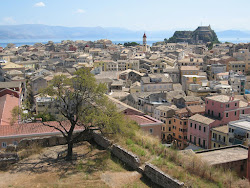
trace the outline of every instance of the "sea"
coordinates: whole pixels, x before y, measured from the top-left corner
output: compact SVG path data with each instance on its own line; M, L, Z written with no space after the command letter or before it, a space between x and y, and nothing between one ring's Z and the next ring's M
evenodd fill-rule
M33 45L36 43L41 43L45 44L49 42L47 41L52 41L55 43L61 43L62 40L71 40L75 41L76 40L93 41L100 40L96 38L84 38L78 39L80 38L74 39L76 38L62 39L55 38L53 39L0 39L0 47L5 47L9 44L7 43L13 43L17 47L24 45ZM250 42L250 38L220 38L218 39L222 42L229 42L237 44L238 43L246 43ZM142 44L142 40L134 39L135 40L131 39L110 39L113 43L114 44L123 44L126 42L136 42L140 44ZM152 46L153 43L159 42L164 40L165 39L157 38L150 38L147 40L147 44L151 46Z

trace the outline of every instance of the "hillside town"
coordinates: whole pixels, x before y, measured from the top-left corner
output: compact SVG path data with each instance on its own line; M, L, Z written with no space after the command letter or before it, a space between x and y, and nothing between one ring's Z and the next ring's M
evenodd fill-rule
M34 125L42 121L45 113L55 121L59 113L54 102L54 96L45 96L40 93L41 89L45 88L55 75L63 75L69 78L74 77L74 73L81 68L90 70L97 82L106 84L107 88L106 96L117 106L118 111L123 113L126 118L136 122L142 130L158 138L167 147L172 147L180 151L190 150L194 151L207 150L196 155L202 155L213 163L232 163L231 168L240 165L236 170L240 177L246 177L247 168L246 163L248 156L248 145L250 141L250 43L212 43L205 40L203 35L198 35L192 39L192 43L184 40L174 43L157 42L150 47L147 43L147 33L143 33L142 38L142 44L131 45L115 44L110 40L104 39L93 41L76 40L78 41L65 40L60 43L49 42L45 44L39 43L32 45L25 45L17 47L10 43L5 47L0 47L0 150L6 148L9 144L18 145L21 139L61 134L49 127L38 129L30 128ZM18 119L12 124L12 110L17 106L22 109L29 102L30 109L22 113L36 114L35 118ZM195 31L200 33L209 32L210 26L201 26ZM221 158L215 157L215 151L231 156L223 161ZM239 149L238 153L230 153L234 148ZM25 125L22 129L17 129L20 124Z

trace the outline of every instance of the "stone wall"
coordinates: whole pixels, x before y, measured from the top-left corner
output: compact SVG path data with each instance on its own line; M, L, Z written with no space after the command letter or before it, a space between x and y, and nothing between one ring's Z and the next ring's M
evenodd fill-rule
M149 163L145 164L144 175L148 177L151 181L163 187L175 188L179 188L184 186L184 183L177 180L173 178L166 174L156 167Z
M111 149L112 154L125 163L130 167L135 170L137 170L138 169L140 165L140 161L139 157L134 154L133 153L128 151L116 144L114 144Z
M98 133L94 131L93 134L93 139L97 144L105 149L109 148L112 144L112 142L105 137Z
M15 153L0 153L0 169L2 169L8 167L8 165L16 163L19 159L17 154Z
M55 136L41 137L37 137L29 139L27 138L23 139L18 143L17 150L23 149L28 147L32 145L34 145L44 147L50 147L58 145L63 145L67 143L65 138L63 136L59 135L60 136ZM92 139L92 133L90 132L86 132L78 139L78 143L80 141L87 141L91 139Z

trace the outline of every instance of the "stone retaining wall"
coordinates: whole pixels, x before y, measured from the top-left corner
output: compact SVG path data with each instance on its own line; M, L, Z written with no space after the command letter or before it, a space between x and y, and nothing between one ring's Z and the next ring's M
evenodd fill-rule
M6 168L8 165L16 163L19 159L17 154L15 153L1 153L0 156L0 169Z
M134 154L133 153L128 151L116 144L114 144L111 149L112 154L125 163L130 167L135 170L137 170L138 169L140 165L140 161L139 157Z
M93 134L93 138L94 140L97 144L105 149L109 148L112 144L112 142L105 137L98 133L94 131Z
M143 172L145 176L146 176L153 182L163 187L170 188L179 188L184 186L184 183L179 181L178 180L171 177L163 172L159 169L153 165L149 163L148 162L145 166L144 172Z

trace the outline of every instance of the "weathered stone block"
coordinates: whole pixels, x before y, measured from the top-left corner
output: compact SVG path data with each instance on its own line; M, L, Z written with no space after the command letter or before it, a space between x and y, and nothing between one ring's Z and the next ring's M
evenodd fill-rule
M105 149L106 149L112 145L112 142L105 137L98 133L94 132L93 133L93 138L96 143Z
M156 184L157 184L163 187L175 188L179 188L184 186L184 183L179 181L179 180L173 178L167 174L166 174L159 169L153 165L149 163L146 163L144 171L144 173L150 180Z
M140 161L139 157L123 148L118 145L114 144L111 149L111 151L115 157L116 156L119 159L125 163L133 169L136 170L138 169L140 165Z

